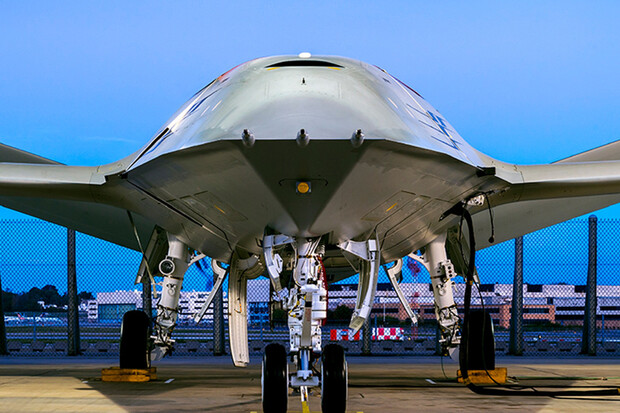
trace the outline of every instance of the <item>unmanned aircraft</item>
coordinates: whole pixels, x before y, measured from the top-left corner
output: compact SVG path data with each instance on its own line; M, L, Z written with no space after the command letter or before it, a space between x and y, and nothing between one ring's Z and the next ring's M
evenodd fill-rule
M496 243L620 202L620 144L616 142L548 165L516 165L496 160L472 148L437 110L413 89L377 66L344 57L299 55L255 59L227 71L198 92L173 115L141 150L116 162L94 167L68 166L7 146L0 147L0 204L11 208L144 253L140 277L161 277L161 295L150 338L148 315L137 310L124 315L121 342L121 367L144 368L171 351L183 278L188 267L208 255L218 278L203 308L193 317L198 322L228 276L230 349L235 366L246 366L249 361L247 322L247 279L267 276L276 297L288 314L290 345L270 344L265 349L262 371L262 394L264 411L286 411L289 387L297 389L305 401L310 388L320 387L323 411L346 411L347 365L342 346L321 343L321 323L326 317L328 284L359 273L357 299L349 328L357 332L368 319L375 297L379 267L386 264L390 281L413 322L418 318L405 299L397 280L404 256L414 258L430 271L443 350L455 356L465 337L453 295L453 278L460 274L472 283L473 252ZM467 344L473 348L483 338L471 337ZM288 357L295 359L295 372L289 372ZM474 325L486 320L473 318Z

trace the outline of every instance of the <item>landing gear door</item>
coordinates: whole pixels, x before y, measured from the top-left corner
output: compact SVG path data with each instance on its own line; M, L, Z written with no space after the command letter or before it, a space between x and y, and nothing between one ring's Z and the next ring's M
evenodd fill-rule
M380 254L377 240L371 239L364 242L347 241L339 245L340 248L360 258L360 267L356 306L353 313L349 328L355 333L359 331L369 316L374 302L376 292L380 262Z
M240 259L235 252L232 260L230 268L228 290L229 294L228 301L229 338L231 355L235 366L240 367L246 367L249 363L248 335L247 328L248 321L247 308L247 280L246 273L252 273L254 269L258 269L259 261L254 256L247 259Z

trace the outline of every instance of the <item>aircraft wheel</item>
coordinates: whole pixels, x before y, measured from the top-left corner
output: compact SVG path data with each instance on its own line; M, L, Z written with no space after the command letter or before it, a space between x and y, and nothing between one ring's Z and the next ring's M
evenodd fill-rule
M344 413L346 410L346 405L348 393L348 371L343 347L334 343L324 346L322 356L321 381L321 402L322 412L327 413Z
M484 311L470 311L469 329L467 343L468 349L464 348L462 343L460 351L460 357L461 367L463 367L464 358L467 357L467 366L468 370L491 370L495 369L495 347L493 321L490 314Z
M287 355L284 346L276 343L273 343L266 346L263 358L262 367L262 378L261 382L262 390L262 405L264 413L284 413L287 411L288 397L288 370Z
M120 368L133 369L146 369L150 367L149 340L149 328L150 320L145 312L138 310L133 310L125 313L123 317L121 328L120 353Z

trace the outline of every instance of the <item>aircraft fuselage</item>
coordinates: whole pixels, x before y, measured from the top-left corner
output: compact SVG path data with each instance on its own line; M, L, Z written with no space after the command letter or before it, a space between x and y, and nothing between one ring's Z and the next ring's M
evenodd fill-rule
M132 163L125 176L128 182L171 212L170 230L196 249L216 258L226 260L234 248L260 253L258 243L267 227L276 232L297 237L329 236L329 242L335 244L350 239L366 239L375 235L382 243L382 254L385 259L398 258L429 242L449 222L440 222L439 217L454 204L478 192L501 188L504 182L492 176L479 176L478 172L489 164L488 158L468 145L447 121L415 91L377 67L341 57L316 57L308 59L285 56L253 60L225 73L190 99L161 129ZM303 195L297 189L298 182L306 182L311 189ZM243 142L243 134L250 135L252 142ZM299 138L300 132L307 135L306 142ZM140 213L150 215L148 208Z

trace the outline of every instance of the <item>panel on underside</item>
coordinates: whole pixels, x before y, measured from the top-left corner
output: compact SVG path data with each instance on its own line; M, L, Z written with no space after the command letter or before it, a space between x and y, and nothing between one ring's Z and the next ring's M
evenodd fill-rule
M400 191L378 205L378 206L362 217L362 220L369 221L378 222L395 213L409 203L416 199L416 195L410 192Z

